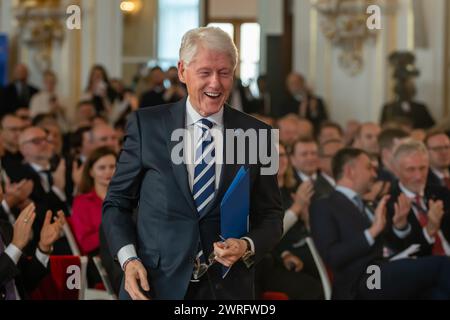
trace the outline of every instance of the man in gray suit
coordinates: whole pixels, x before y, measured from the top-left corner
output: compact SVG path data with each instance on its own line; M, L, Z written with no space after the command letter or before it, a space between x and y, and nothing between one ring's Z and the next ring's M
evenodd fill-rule
M267 125L226 105L233 83L234 72L237 64L237 49L228 35L219 28L196 28L185 34L182 41L178 66L179 78L187 87L188 97L176 103L140 109L130 117L123 149L103 207L103 227L112 254L117 257L125 273L120 294L121 299L254 299L254 269L251 262L257 263L279 240L282 233L282 209L276 175L264 175L262 162L250 163L247 158L244 165L250 173L250 193L249 232L240 238L221 240L221 219L220 204L231 183L242 165L227 162L222 164L228 146L231 141L227 140L226 130L272 130ZM194 137L194 144L184 142L183 154L184 162L176 163L171 155L179 143L171 139L173 132L183 130ZM137 207L137 223L133 223L132 212ZM263 140L258 138L258 143L273 143L269 138ZM223 278L223 266L232 268ZM250 147L247 142L244 149L238 151L248 153ZM216 258L208 259L213 252Z

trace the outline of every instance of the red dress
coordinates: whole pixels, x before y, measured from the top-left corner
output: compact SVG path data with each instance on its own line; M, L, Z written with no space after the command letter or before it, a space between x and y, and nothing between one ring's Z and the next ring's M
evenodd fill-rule
M73 232L82 254L86 254L98 249L100 244L99 237L99 230L101 222L103 200L96 194L95 189L89 193L79 195L74 198L72 210L72 215L70 219L70 222Z

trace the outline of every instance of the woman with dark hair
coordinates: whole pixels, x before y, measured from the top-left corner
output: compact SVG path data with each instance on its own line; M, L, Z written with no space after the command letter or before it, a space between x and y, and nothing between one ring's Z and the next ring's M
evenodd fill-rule
M112 87L110 83L106 69L100 65L94 65L91 69L88 83L83 100L85 99L92 100L95 106L97 114L102 115L104 114L109 115L113 103L117 95L115 91Z
M106 147L102 147L93 151L89 157L83 169L79 190L80 194L75 197L73 204L73 211L70 220L75 237L80 247L82 254L94 254L98 253L99 245L99 231L101 220L101 214L103 201L106 195L108 187L114 173L117 157L114 151Z

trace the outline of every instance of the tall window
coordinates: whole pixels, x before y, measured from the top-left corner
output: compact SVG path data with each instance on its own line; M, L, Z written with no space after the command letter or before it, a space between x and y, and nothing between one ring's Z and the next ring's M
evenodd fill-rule
M188 30L199 27L200 20L199 13L199 5L200 0L159 0L158 5L158 30L157 63L164 69L177 64L179 56L179 49L182 37Z
M239 50L239 54L240 58L238 67L237 68L237 74L245 85L249 86L254 95L257 91L256 79L259 73L260 49L260 24L253 22L234 21L230 22L212 22L207 25L221 28L231 36Z

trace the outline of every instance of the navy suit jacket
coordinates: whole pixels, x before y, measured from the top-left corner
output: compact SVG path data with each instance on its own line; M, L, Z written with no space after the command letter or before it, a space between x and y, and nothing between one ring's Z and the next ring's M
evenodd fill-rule
M200 239L206 257L213 251L213 242L220 241L220 202L241 165L223 164L219 188L215 198L208 206L204 215L200 217L196 209L188 181L188 173L185 164L176 165L171 160L171 151L179 141L170 141L173 130L185 128L186 106L186 98L177 103L141 109L130 116L124 145L119 158L115 175L110 184L103 208L103 228L112 253L115 257L124 245L132 244L136 246L137 252L148 272L151 294L155 299L183 299L189 284ZM260 175L261 163L250 165L250 232L246 235L254 241L257 263L279 240L282 233L282 208L276 175ZM241 261L233 266L225 279L221 280L221 269L219 263L208 270L208 278L215 298L224 299L250 299L254 297L254 270L246 268ZM224 107L224 129L271 129L270 127L251 117L228 107ZM132 212L137 207L137 222L133 223ZM224 151L227 142L224 138Z
M384 235L382 234L377 237L374 244L370 246L364 234L365 230L371 227L371 222L348 198L338 191L335 191L328 196L313 202L310 211L310 221L312 236L319 252L327 267L331 268L334 276L333 287L333 297L336 299L354 299L356 295L356 290L359 282L366 273L369 265L384 262L383 255Z

